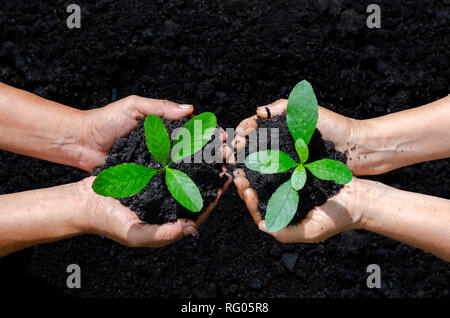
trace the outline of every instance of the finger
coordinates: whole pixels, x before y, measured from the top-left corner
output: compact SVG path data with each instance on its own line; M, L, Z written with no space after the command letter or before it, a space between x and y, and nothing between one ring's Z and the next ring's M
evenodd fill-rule
M236 149L237 152L239 152L243 149L244 149L247 143L247 142L246 138L239 135L237 135L233 138L232 145L234 149Z
M221 127L219 127L219 137L222 142L226 142L226 141L228 137L227 132Z
M258 196L257 192L253 189L249 188L244 191L244 200L246 204L248 210L252 218L257 225L261 222L262 218L258 207Z
M185 219L178 219L176 222L163 224L162 225L139 223L133 225L127 233L126 241L132 246L160 247L168 245L185 236L197 233L197 226L195 222Z
M257 127L257 121L256 123L257 116L255 115L253 116L243 120L237 127L236 129L236 133L241 136L244 137L250 134L255 131L256 131Z
M284 99L280 99L273 103L265 106L261 106L257 108L257 115L262 118L265 119L273 117L281 114L285 112L286 112L288 100Z
M235 169L233 173L234 177L243 176L241 177L246 177L246 174L244 170L242 169Z
M308 216L299 223L293 225L289 225L280 230L276 232L270 232L267 230L265 221L261 221L258 225L259 229L264 232L272 236L279 241L283 243L298 243L302 242L307 243L317 242L325 239L324 234L326 230L323 226L311 218L308 213Z
M222 167L222 173L219 174L219 175L221 178L225 176L227 179L221 189L223 194L226 190L227 190L232 181L232 176L229 174L225 164L223 164Z
M215 200L209 204L207 208L205 210L196 221L197 226L199 226L208 218L210 214L219 202L220 198L225 192L229 186L232 180L231 175L227 172L223 172L219 175L222 176L226 176L227 180L224 184L221 189L218 190L217 196Z
M237 165L233 150L226 144L223 144L221 148L219 148L219 157L223 158L225 161L227 163L233 166L235 166Z
M234 178L234 183L238 191L238 193L241 199L244 200L244 191L248 189L250 187L250 183L247 178L242 176L239 176Z
M161 100L142 97L132 95L134 96L129 97L131 107L138 112L136 114L137 118L135 119L140 119L145 117L150 114L152 114L174 120L177 120L183 117L186 117L193 113L194 108L193 105L184 104L180 104L166 100Z

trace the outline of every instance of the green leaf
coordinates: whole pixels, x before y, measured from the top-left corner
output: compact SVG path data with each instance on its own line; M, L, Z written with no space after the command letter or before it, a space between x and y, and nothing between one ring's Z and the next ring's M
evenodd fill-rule
M164 166L167 162L170 151L170 147L171 145L167 130L162 121L158 116L152 115L148 115L145 120L145 134L147 146L150 152L155 159L156 160Z
M307 145L308 144L315 130L318 118L318 103L312 87L305 79L296 85L290 94L287 107L287 117L286 119L289 130L294 139L294 140L303 139Z
M203 200L201 196L200 192L198 188L194 182L188 175L183 172L173 169L168 168L166 171L166 183L168 188L170 192L177 201L183 206L193 212L199 212L203 207Z
M301 164L302 163L306 162L309 156L309 151L307 145L304 140L300 138L295 143L295 147L300 159Z
M352 180L353 176L351 171L346 165L341 162L335 160L329 159L323 159L304 165L308 170L319 179L328 180L332 180L339 184L347 184Z
M292 188L291 182L289 179L288 181L279 186L277 190L272 195L268 202L265 219L267 228L269 232L275 232L280 230L289 224L293 218L297 210L298 205L299 201L299 195L297 191Z
M153 176L157 174L160 170L149 168L135 164L126 163L103 170L95 179L92 186L93 190L98 194L109 197L120 198L128 197L141 191L148 183Z
M245 161L247 168L256 171L266 174L270 174L283 172L288 170L298 165L290 156L283 152L278 150L267 150L253 153L248 156Z
M298 191L303 188L306 182L307 176L305 168L301 165L299 165L294 171L291 177L291 184L293 188L297 191Z
M184 158L192 155L203 148L211 139L215 129L217 126L217 120L215 115L210 112L204 112L194 117L185 124L182 128L184 128L175 135L174 140L174 145L172 153L172 158L174 161L178 161ZM182 137L180 141L180 136Z

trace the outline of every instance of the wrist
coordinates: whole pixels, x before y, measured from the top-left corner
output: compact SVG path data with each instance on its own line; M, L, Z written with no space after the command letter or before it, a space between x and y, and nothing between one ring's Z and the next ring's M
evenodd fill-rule
M352 132L347 145L347 164L355 175L377 175L392 170L391 164L392 158L397 154L397 146L389 144L392 138L386 135L387 132L380 129L379 125L371 119L367 120L360 120L352 119Z
M92 188L92 184L95 178L91 176L73 184L75 188L74 191L75 192L79 202L79 210L74 218L74 224L82 233L87 234L94 234L97 232L93 225L94 225L93 219L97 210L97 206L98 196L93 192Z
M89 142L90 140L88 128L89 126L89 111L80 111L79 109L79 114L73 121L72 125L74 137L76 140L76 150L71 166L90 172L89 159L89 153L92 152L91 148L89 147L90 143Z
M369 200L370 198L369 194L373 185L373 181L361 179L354 177L350 183L346 185L341 190L338 195L339 203L344 206L346 210L350 217L349 229L364 229L367 218L369 212L370 202Z
M358 229L370 230L374 219L379 216L377 211L377 207L381 205L381 201L382 197L386 195L387 186L379 182L368 180L362 179L358 179L358 184L356 192L357 193L356 198L353 202L353 207L356 211L357 208L360 218L356 225Z

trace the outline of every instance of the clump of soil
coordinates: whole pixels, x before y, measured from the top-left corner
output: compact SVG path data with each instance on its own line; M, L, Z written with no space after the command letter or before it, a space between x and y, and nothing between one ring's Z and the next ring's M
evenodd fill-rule
M168 190L165 181L165 173L160 173L152 178L145 188L139 193L129 197L118 199L125 206L127 206L137 214L142 221L152 224L162 224L168 222L172 222L179 218L187 218L195 221L202 213L194 213L185 208L176 201ZM132 131L128 137L118 139L109 153L104 165L94 169L93 175L97 175L104 169L124 163L134 163L159 169L160 165L151 155L146 144L144 124L144 120L140 120L135 130ZM225 178L220 177L221 168L219 164L193 163L182 163L172 164L170 167L184 172L191 177L198 187L204 201L204 208L216 198L218 189L224 184ZM162 118L163 121L168 131L170 136L175 129L184 125L188 119L183 119L179 121L174 121Z
M298 223L313 207L323 205L327 199L335 195L343 186L332 181L322 180L317 178L306 169L307 173L307 180L305 185L299 192L300 199L297 211L293 219L290 224ZM291 177L292 171L275 174L263 174L248 169L243 165L252 188L258 192L259 198L259 208L262 216L265 216L268 201L277 188ZM295 148L295 144L286 124L286 114L285 114L265 120L257 118L258 130L253 133L258 140L263 128L267 130L267 149L272 149L271 140L271 128L279 128L279 150L283 151L288 154L299 163L299 159ZM309 151L309 157L307 162L312 162L318 160L327 158L340 161L346 163L347 157L341 152L336 150L333 142L323 140L320 131L316 129L308 145ZM249 136L250 139L255 136ZM248 146L246 150L248 153Z

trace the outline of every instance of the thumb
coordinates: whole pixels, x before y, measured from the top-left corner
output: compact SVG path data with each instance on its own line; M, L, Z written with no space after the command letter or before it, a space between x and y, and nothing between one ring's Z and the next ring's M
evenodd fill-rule
M276 232L269 232L266 227L266 224L264 220L259 222L258 226L260 230L272 236L277 240L282 243L311 243L320 241L319 237L323 229L320 224L309 218L305 218L299 223L287 226L280 230Z
M128 237L133 246L161 247L168 245L176 241L185 236L197 233L197 226L195 222L185 219L178 219L176 222L159 225L153 224L136 224L129 230Z
M170 119L175 120L191 115L194 110L193 105L185 104L180 104L166 100L161 100L148 98L137 96L133 96L131 104L131 107L135 109L142 117L152 114Z

